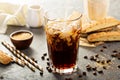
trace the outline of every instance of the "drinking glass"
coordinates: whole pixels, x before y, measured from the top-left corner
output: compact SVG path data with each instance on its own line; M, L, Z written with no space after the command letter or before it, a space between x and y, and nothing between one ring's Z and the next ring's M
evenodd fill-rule
M84 7L85 13L88 17L90 20L99 20L105 18L107 16L109 7L109 0L84 0Z
M75 13L69 9L63 10L65 9L61 9L57 10L59 9L52 11L48 11L47 14L47 23L45 27L46 36L48 49L48 52L51 63L53 67L54 72L61 74L71 74L71 73L76 71L77 65L78 54L79 42L80 35L81 29L81 16L83 15L78 15L70 16L70 14ZM65 17L68 16L70 17Z

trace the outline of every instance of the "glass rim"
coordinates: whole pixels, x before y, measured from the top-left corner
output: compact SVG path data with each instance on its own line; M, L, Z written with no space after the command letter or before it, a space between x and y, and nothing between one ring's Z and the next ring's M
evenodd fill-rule
M75 12L79 12L80 14L80 15L74 18L70 19L69 20L69 16L72 16L70 15L67 17L55 18L49 19L52 18L48 16L49 11L51 12L51 10L46 10L44 13L45 14L44 17L45 17L47 21L52 21L61 22L74 21L78 20L79 19L83 16L82 13L81 13L77 10L76 9L70 13L72 14L75 10ZM56 8L53 8L55 9L52 9L53 12ZM67 9L73 9L71 7ZM60 9L62 9L61 7ZM53 13L53 15L54 15L54 14Z
M47 18L48 21L51 21L62 22L74 21L79 20L82 16L82 14L76 18L72 19L59 20L57 19L51 19ZM61 17L60 19L62 19Z

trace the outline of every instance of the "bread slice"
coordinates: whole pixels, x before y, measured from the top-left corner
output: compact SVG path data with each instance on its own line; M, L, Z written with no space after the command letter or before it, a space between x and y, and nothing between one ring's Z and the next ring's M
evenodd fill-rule
M83 28L82 26L83 30L82 28L82 33L88 33L96 31L102 29L106 28L120 24L120 21L112 17L107 17L105 18L97 21L93 21L88 24L89 23L85 23L88 25L85 25Z
M95 33L88 35L87 39L88 39L89 42L93 42L102 41L120 41L120 31L110 31L108 32L101 32Z
M5 64L7 64L11 62L12 60L12 58L2 51L0 49L0 63Z

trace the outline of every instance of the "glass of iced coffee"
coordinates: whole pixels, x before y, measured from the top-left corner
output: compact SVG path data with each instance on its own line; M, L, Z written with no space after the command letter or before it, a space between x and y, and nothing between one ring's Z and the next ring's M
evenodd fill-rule
M50 20L48 17L48 20L47 25L45 27L46 36L48 49L49 58L50 58L53 68L54 72L62 74L62 73L65 74L74 72L77 67L78 52L78 48L81 29L81 15L76 16L75 14L74 16L70 16L70 17L66 19L64 18L59 18ZM53 13L53 15L55 14L57 13Z

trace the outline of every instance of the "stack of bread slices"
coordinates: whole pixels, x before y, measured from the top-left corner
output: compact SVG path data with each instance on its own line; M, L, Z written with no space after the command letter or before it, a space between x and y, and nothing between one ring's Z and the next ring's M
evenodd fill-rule
M115 41L120 41L120 20L117 19L113 17L107 17L97 21L92 21L88 20L85 16L83 16L82 21L82 29L81 33L80 44L81 46L96 47L96 46L104 43L104 42Z

